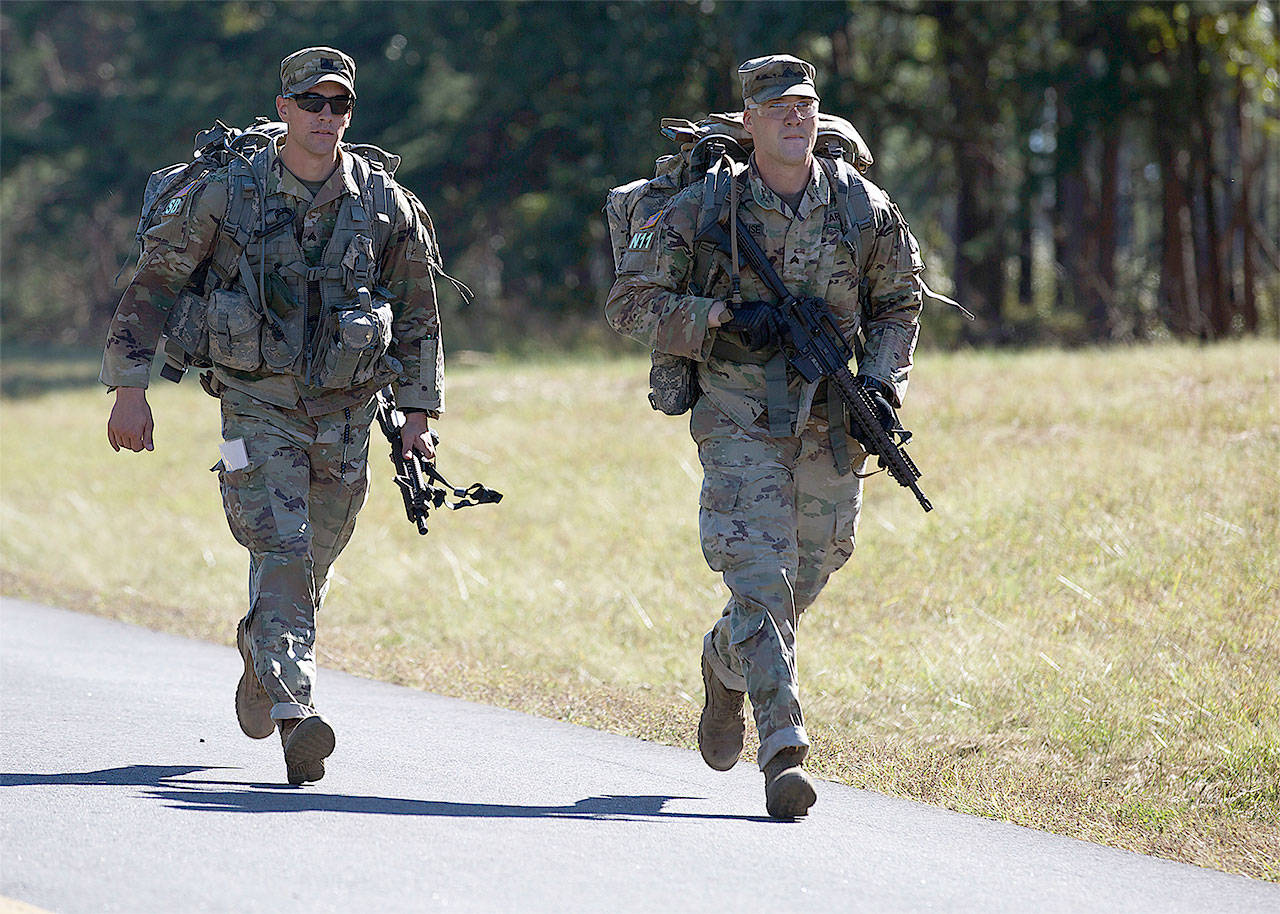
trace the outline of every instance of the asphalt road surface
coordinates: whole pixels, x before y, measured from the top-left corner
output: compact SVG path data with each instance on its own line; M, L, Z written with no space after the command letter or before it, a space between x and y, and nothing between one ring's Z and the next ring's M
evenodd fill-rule
M236 727L232 702L241 664L236 650L0 597L0 895L55 912L335 911L622 912L636 911L859 912L1280 912L1280 886L1115 850L828 783L819 783L819 802L806 820L784 824L764 817L762 778L750 763L721 774L705 767L698 754L321 670L318 699L340 740L324 781L301 788L285 787L279 740L250 741Z

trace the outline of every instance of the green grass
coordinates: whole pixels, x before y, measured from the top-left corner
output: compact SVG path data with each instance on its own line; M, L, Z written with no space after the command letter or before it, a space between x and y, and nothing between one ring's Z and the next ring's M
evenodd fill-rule
M856 554L802 621L798 656L816 772L850 784L1125 848L1280 882L1280 350L1272 340L1199 347L1170 345L1071 352L921 354L903 420L918 433L911 449L936 510L928 515L883 475L870 480ZM652 414L645 400L646 360L454 361L439 466L456 483L479 479L507 494L502 504L435 516L424 539L404 520L382 443L374 446L372 494L336 576L319 628L322 665L691 748L701 699L698 643L727 596L699 555L696 514L699 466L683 420ZM212 473L219 438L216 403L190 381L153 387L157 452L115 455L104 441L109 396L92 385L93 364L8 351L0 371L0 536L4 590L229 644L245 597L246 559L227 531Z

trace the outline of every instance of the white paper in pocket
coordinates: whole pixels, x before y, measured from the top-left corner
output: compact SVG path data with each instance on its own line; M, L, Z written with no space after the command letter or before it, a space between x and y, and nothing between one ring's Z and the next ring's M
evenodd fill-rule
M246 448L243 438L237 438L232 440L223 442L219 446L224 470L229 471L244 469L249 465Z

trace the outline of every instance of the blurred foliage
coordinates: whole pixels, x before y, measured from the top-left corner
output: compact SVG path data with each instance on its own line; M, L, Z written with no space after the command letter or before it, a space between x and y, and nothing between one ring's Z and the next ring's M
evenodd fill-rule
M93 342L101 338L127 272L140 195L149 171L190 157L192 135L218 118L240 126L272 110L280 58L300 46L331 43L357 59L359 100L349 139L377 143L404 157L398 176L432 211L450 270L481 293L472 309L447 315L452 346L518 349L610 338L597 314L613 275L601 208L607 188L652 171L653 158L671 150L656 128L660 118L740 108L735 68L742 59L776 51L795 53L817 64L824 108L852 119L878 157L871 176L894 196L923 243L933 286L960 296L981 318L970 328L949 312L931 313L926 332L931 341L1007 342L1275 332L1280 297L1277 74L1280 52L1274 3L931 3L648 2L522 3L219 2L62 3L9 0L0 9L0 297L6 339Z

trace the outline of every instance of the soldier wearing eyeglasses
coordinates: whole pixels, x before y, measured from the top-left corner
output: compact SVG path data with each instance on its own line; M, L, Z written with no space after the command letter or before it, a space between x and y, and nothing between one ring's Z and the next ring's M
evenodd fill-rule
M717 249L709 254L696 239L705 188L699 181L671 199L653 230L633 236L605 307L612 327L656 350L695 360L700 393L689 420L704 472L700 501L700 539L706 562L724 578L731 597L703 641L701 662L705 699L697 737L706 764L723 771L737 763L745 739L744 693L751 699L760 746L757 761L765 776L766 810L777 819L804 816L817 797L803 764L810 744L801 711L796 660L796 632L801 615L851 555L861 503L865 449L848 434L842 403L819 381L808 383L786 363L764 283L748 269L741 272L741 300L733 301L730 257ZM793 295L825 298L846 338L863 337L857 373L885 417L901 404L918 334L922 262L906 223L884 192L859 176L850 177L868 195L873 241L855 252L845 241L833 177L814 158L819 102L813 66L793 56L774 55L746 61L739 69L744 105L743 122L754 143L749 161L735 177L740 189L739 215Z
M356 154L342 145L355 105L355 62L338 49L312 46L284 58L275 112L288 131L241 165L220 168L178 191L146 233L139 264L111 322L100 377L116 393L106 432L113 449L153 450L153 419L146 397L151 364L168 312L180 295L198 295L207 329L212 371L201 382L221 400L223 458L216 467L229 527L250 555L249 607L236 632L245 667L234 700L239 723L247 736L262 739L279 730L290 783L319 780L336 741L332 726L316 713L314 699L316 616L328 589L332 564L350 538L367 490L367 452L376 391L390 382L407 417L401 439L404 451L434 456L427 422L442 411L443 354L433 275L441 266L430 218L415 197L397 184L377 158ZM253 200L247 218L235 204L237 194Z

